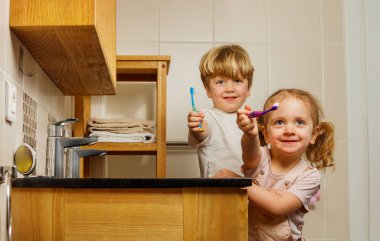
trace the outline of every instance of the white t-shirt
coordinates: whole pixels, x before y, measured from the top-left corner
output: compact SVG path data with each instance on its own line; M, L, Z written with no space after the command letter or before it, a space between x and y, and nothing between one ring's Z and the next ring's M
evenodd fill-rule
M321 176L320 172L315 168L311 168L301 173L287 190L289 192L297 196L302 203L303 207L296 211L288 215L289 224L291 228L292 235L294 240L301 238L304 221L303 216L308 212L309 208L309 202L311 198L315 195L320 188ZM263 188L270 189L279 189L282 185L282 181L286 175L276 175L271 172L271 156L269 151L267 147L261 147L262 155L261 160L259 165L256 169L252 169L246 170L245 175L247 177L254 177L263 170L268 170L264 172L261 183Z
M237 113L227 113L215 108L202 110L205 116L204 120L208 123L208 137L200 143L191 135L189 133L189 144L192 146L197 148L198 158L199 160L201 177L210 177L216 174L219 170L227 168L239 175L244 176L241 172L241 166L243 165L242 156L241 139L243 132L238 127L236 121Z

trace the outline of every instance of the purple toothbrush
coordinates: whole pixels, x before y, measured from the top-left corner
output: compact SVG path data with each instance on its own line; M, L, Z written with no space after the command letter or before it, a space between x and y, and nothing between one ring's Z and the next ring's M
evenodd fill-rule
M277 103L274 103L272 107L269 109L265 111L254 111L248 114L248 117L251 118L255 118L263 115L271 111L273 111L277 109L279 105L279 103L275 102Z

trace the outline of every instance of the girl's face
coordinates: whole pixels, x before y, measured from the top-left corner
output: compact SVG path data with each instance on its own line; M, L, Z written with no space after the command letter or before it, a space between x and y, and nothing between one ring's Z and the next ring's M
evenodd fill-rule
M248 86L248 80L243 78L239 79L234 79L227 77L218 76L211 79L210 78L209 87L206 89L208 97L212 99L215 108L222 110L222 111L230 113L235 112L243 105L246 99L250 94L250 90Z
M306 103L299 99L289 97L280 102L278 109L269 113L267 127L262 131L265 137L266 143L271 144L271 152L274 158L292 158L299 159L306 150L309 144L314 144L316 138L318 134L319 127L314 128L309 104Z

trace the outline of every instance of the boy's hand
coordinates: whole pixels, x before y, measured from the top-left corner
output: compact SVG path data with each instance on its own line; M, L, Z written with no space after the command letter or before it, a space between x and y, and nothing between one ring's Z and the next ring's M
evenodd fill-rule
M245 108L246 109L239 109L237 112L237 121L236 121L238 126L245 134L249 136L256 137L258 134L258 127L256 118L249 118L248 115L251 111L251 110L250 106L246 105Z
M205 116L206 115L202 112L191 111L188 115L188 126L191 131L196 132L200 131L199 124L202 124Z

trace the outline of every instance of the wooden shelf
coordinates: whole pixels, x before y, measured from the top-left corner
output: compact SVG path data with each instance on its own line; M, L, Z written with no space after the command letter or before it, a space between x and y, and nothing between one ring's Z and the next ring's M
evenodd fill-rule
M156 143L98 143L94 145L82 147L88 149L99 149L108 151L108 154L141 154L156 155L156 177L166 177L166 79L171 57L169 56L116 56L116 63L117 81L133 81L156 82ZM74 136L83 136L88 134L86 132L87 128L86 124L91 112L91 102L89 96L75 96L75 117L84 121L74 124ZM83 177L88 173L90 163L87 159L83 165Z
M108 152L156 152L157 150L157 144L155 143L108 143L100 142L90 146L83 146L83 149L97 149L104 150Z
M10 28L25 46L41 67L64 95L92 95L115 94L116 82L116 0L84 0L80 1L74 0L10 0Z

